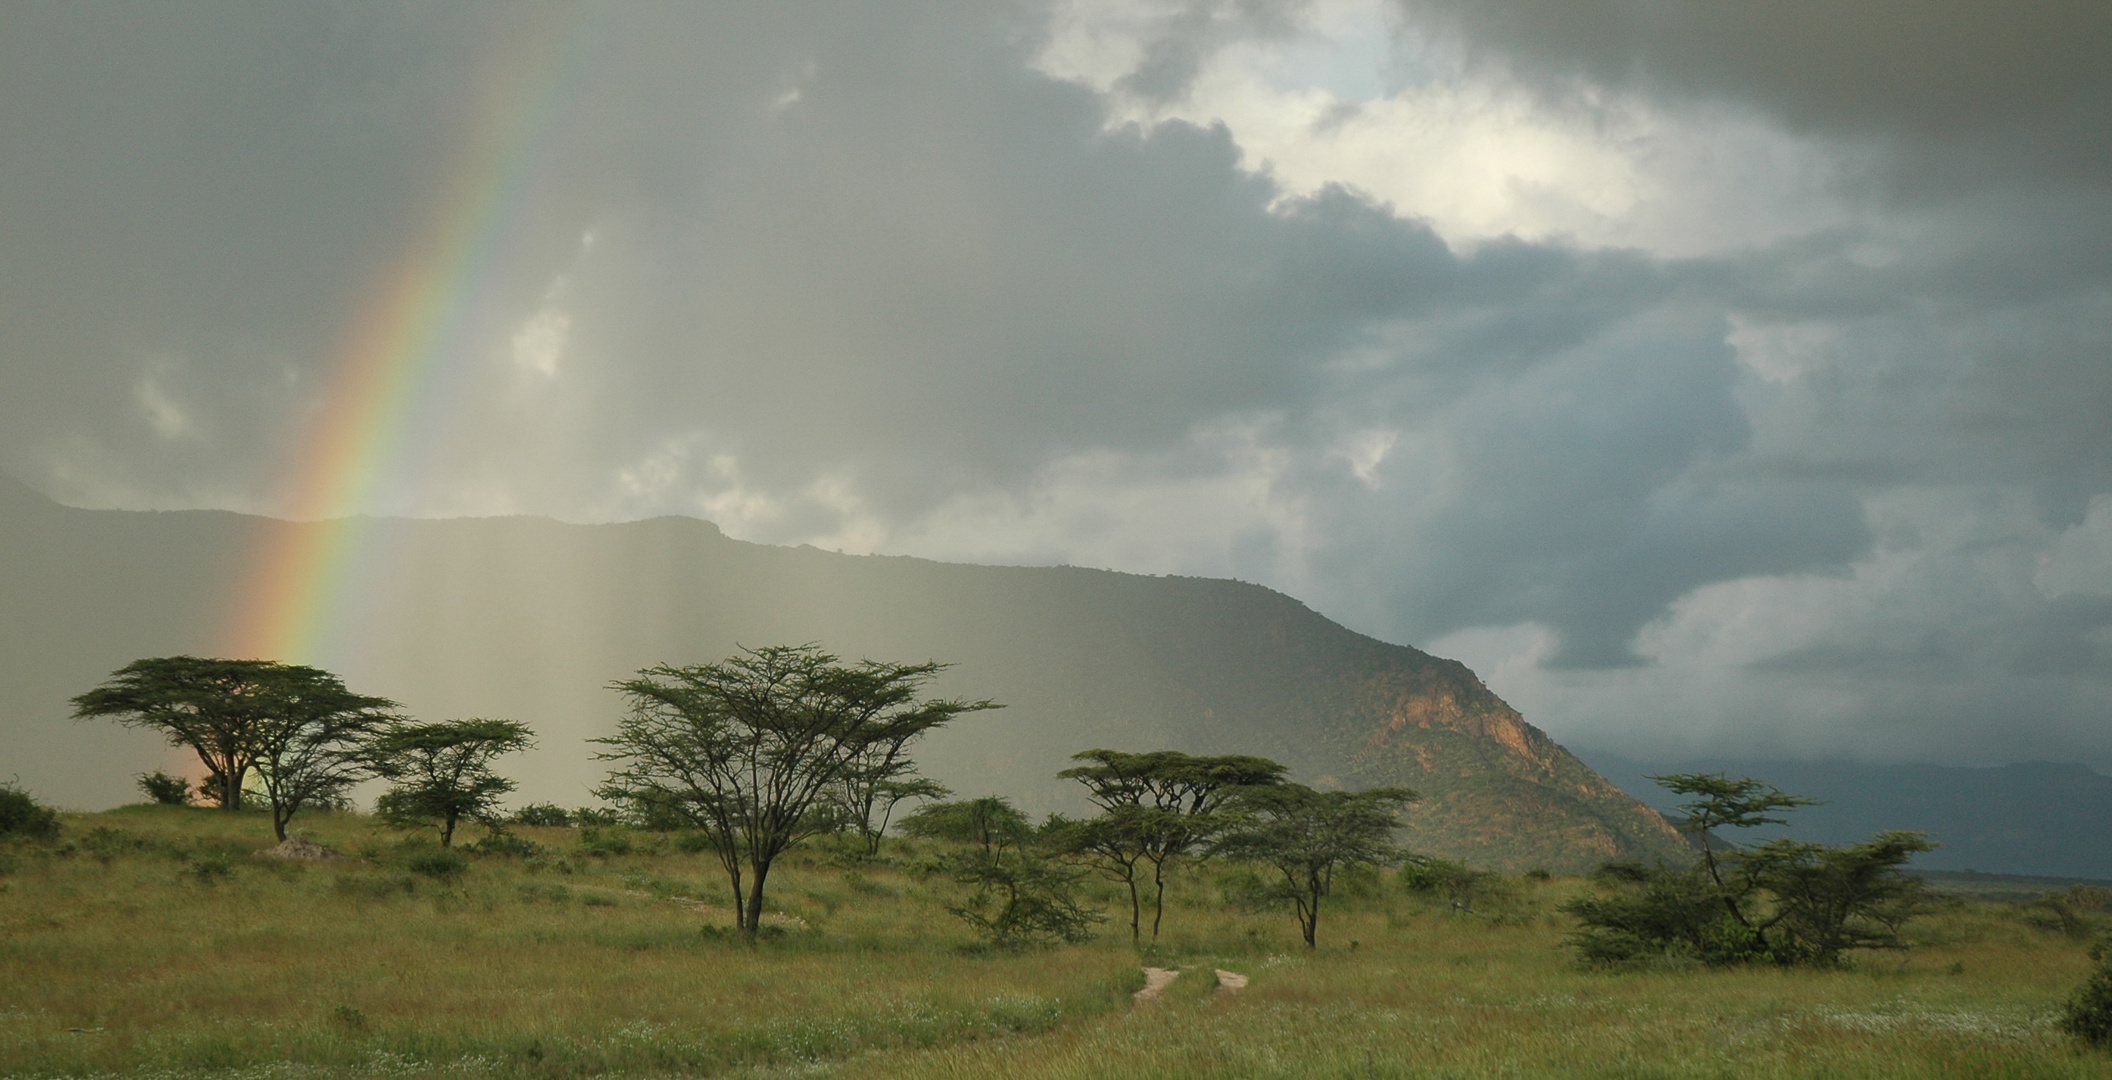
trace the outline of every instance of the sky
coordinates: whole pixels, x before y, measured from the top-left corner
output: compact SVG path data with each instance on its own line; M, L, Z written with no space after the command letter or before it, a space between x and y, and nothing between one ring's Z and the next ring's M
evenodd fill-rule
M1715 754L1978 765L2041 759L2112 765L2112 73L2112 6L2072 2L1928 0L1312 0L801 3L8 3L0 4L0 469L72 506L445 516L527 513L585 522L692 514L743 540L947 559L1234 577L1279 588L1356 630L1462 660L1558 740L1653 760ZM360 364L391 365L391 405L355 431L364 472L320 497L300 470Z

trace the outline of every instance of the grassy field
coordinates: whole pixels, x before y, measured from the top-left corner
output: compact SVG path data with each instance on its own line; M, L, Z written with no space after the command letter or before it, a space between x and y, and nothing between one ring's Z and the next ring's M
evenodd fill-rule
M1021 953L985 951L942 909L954 886L913 872L920 853L899 845L875 863L812 847L772 876L773 930L754 945L735 938L714 864L665 837L520 828L540 854L474 857L452 878L412 870L431 842L404 839L354 815L303 817L296 830L359 858L297 865L255 858L271 839L264 817L138 806L68 818L58 846L0 848L0 1075L224 1077L680 1075L882 1077L2112 1077L2112 1056L2083 1049L2051 1025L2058 1004L2090 969L2084 940L2029 924L2012 904L1971 901L1925 922L1910 953L1866 957L1849 971L1711 970L1608 973L1577 970L1562 947L1561 899L1589 886L1576 880L1517 881L1514 901L1471 916L1409 894L1384 875L1355 882L1323 918L1319 951L1304 950L1289 914L1242 911L1226 902L1227 874L1190 872L1173 898L1161 947L1141 957L1115 923L1093 944ZM1158 1002L1132 1007L1144 962L1184 971ZM1236 996L1212 992L1218 967L1250 976Z

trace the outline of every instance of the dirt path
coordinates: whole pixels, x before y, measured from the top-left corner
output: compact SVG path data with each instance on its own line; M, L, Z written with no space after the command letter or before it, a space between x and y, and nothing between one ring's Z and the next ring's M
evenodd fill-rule
M1214 993L1219 996L1235 994L1245 989L1249 981L1248 976L1222 969L1215 969L1217 983Z
M1180 974L1180 970L1151 967L1144 967L1144 972L1146 981L1145 986L1133 995L1135 1003L1143 1004L1157 999L1161 994Z

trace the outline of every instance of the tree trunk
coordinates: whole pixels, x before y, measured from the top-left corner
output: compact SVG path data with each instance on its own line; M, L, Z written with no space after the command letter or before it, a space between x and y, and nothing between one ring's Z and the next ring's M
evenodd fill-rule
M1706 872L1722 894L1722 898L1729 912L1735 921L1748 929L1753 929L1753 925L1742 910L1736 897L1732 896L1729 889L1722 882L1718 863L1709 842L1709 830L1704 827L1699 832L1699 840L1702 850Z
M1302 915L1304 936L1307 947L1316 949L1316 929L1324 888L1317 874L1311 874L1308 879L1307 888L1309 899L1309 907L1302 903L1303 910Z
M727 862L724 864L729 877L732 897L735 905L737 929L746 930L746 899L743 889L743 878L737 862Z
M752 939L758 936L760 928L760 916L763 910L764 887L769 866L768 862L757 862L753 868L753 876L742 932Z
M1133 868L1126 880L1132 908L1132 917L1130 923L1133 945L1137 944L1140 940L1141 907L1136 879Z
M452 837L457 823L457 815L451 812L444 815L441 830L441 845L444 851L450 849Z
M1155 891L1153 933L1154 942L1158 939L1163 915L1164 881L1163 876L1163 863L1154 863L1154 877Z

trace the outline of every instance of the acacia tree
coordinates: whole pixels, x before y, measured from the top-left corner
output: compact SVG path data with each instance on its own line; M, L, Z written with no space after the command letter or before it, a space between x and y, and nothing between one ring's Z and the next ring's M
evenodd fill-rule
M490 766L497 757L533 747L533 732L523 724L507 720L474 718L418 724L397 722L378 734L368 746L367 757L375 774L396 784L380 798L377 809L384 818L397 826L437 821L441 848L449 848L458 822L465 818L494 822L499 798L517 787L513 781L493 773Z
M1126 887L1131 909L1130 926L1133 944L1140 939L1141 904L1139 880L1147 849L1154 843L1153 838L1164 829L1166 814L1154 808L1128 804L1116 804L1091 818L1073 821L1059 818L1051 823L1049 840L1053 848L1064 855L1084 860L1104 876Z
M240 810L249 774L256 773L272 812L274 833L283 841L288 822L304 806L339 795L361 776L360 741L394 718L395 702L350 692L337 676L317 668L257 660L234 660L178 656L138 660L115 672L106 684L72 699L76 718L111 717L126 725L160 730L172 744L192 748L207 770L211 789L223 810Z
M938 800L950 794L947 788L930 779L917 774L915 764L908 754L909 745L922 734L922 730L906 730L868 745L854 755L832 797L843 818L859 831L867 856L876 855L895 808L909 799Z
M999 946L1085 940L1103 916L1082 904L1076 896L1080 872L1048 859L1040 849L1052 833L1061 833L1067 824L1054 817L1052 829L1040 830L1004 797L990 796L975 799L927 804L903 820L902 831L915 837L949 841L965 848L938 859L936 867L975 891L960 904L946 908Z
M1716 850L1721 842L1716 834L1723 829L1745 829L1771 824L1787 824L1777 812L1817 804L1813 799L1789 794L1753 778L1729 779L1724 772L1652 775L1650 780L1676 794L1695 796L1678 808L1683 812L1677 827L1690 834L1701 853L1702 868L1720 895L1730 917L1749 931L1756 929L1744 903L1756 884L1748 875L1743 881L1727 880Z
M1029 818L1001 796L986 796L977 799L931 803L920 807L902 821L901 830L912 837L944 840L979 847L983 858L993 860L1001 858L1006 849L1024 844L1033 836L1035 829Z
M767 877L774 860L789 846L829 826L823 804L867 750L885 740L914 737L964 713L999 707L989 701L919 700L919 694L945 665L862 662L851 666L813 645L750 648L717 663L680 667L659 665L611 685L631 706L597 758L620 763L597 794L643 813L676 817L700 828L712 844L732 886L740 930L751 937L759 932Z
M284 842L291 818L304 806L336 800L367 773L364 742L384 726L397 720L396 704L388 699L351 693L335 675L315 668L295 665L275 665L262 679L256 701L259 717L251 729L255 748L253 765L271 810L275 837Z
M111 718L126 726L151 729L162 733L171 745L192 749L208 773L207 786L222 809L240 810L247 776L254 765L257 747L255 729L263 718L255 706L261 687L278 665L265 661L172 656L137 660L114 672L104 685L72 698L75 719Z
M1785 823L1775 812L1813 803L1748 777L1734 780L1717 773L1653 776L1666 789L1697 797L1683 805L1686 828L1696 834L1703 850L1692 868L1609 864L1597 876L1613 889L1608 895L1580 897L1563 905L1581 924L1570 940L1588 962L1626 963L1685 953L1712 965L1770 960L1782 964L1837 965L1848 950L1900 947L1900 926L1928 905L1921 880L1901 870L1909 857L1937 846L1919 832L1885 832L1857 845L1831 846L1782 838L1742 849L1715 835L1713 830Z
M1830 967L1839 965L1848 950L1903 948L1899 931L1905 920L1922 911L1928 903L1922 878L1899 871L1911 856L1938 846L1921 833L1888 830L1860 843L1837 847L1782 838L1735 854L1738 875L1769 894L1772 912L1753 921L1757 936L1778 962Z
M1089 799L1104 811L1099 817L1076 823L1068 834L1074 850L1092 857L1107 875L1126 885L1131 898L1133 942L1141 937L1140 870L1149 865L1153 890L1153 937L1156 941L1162 924L1166 869L1169 863L1203 847L1223 824L1220 812L1228 799L1245 788L1280 784L1287 767L1268 759L1246 755L1196 756L1174 751L1135 753L1093 748L1072 757L1088 763L1059 772L1059 778L1076 779L1087 788Z
M1348 865L1384 865L1399 861L1405 853L1391 842L1392 833L1402 825L1399 813L1419 796L1405 788L1377 788L1356 792L1336 791L1322 792L1292 782L1243 789L1236 800L1237 822L1211 846L1214 854L1268 864L1283 875L1282 894L1293 901L1305 943L1314 948L1322 902L1330 893L1335 870Z
M1080 902L1076 892L1083 872L1043 857L1028 845L985 858L974 854L950 862L954 880L975 889L961 904L949 905L946 911L969 924L996 945L1007 946L1061 942L1076 943L1090 939L1095 925L1105 919L1105 915Z

